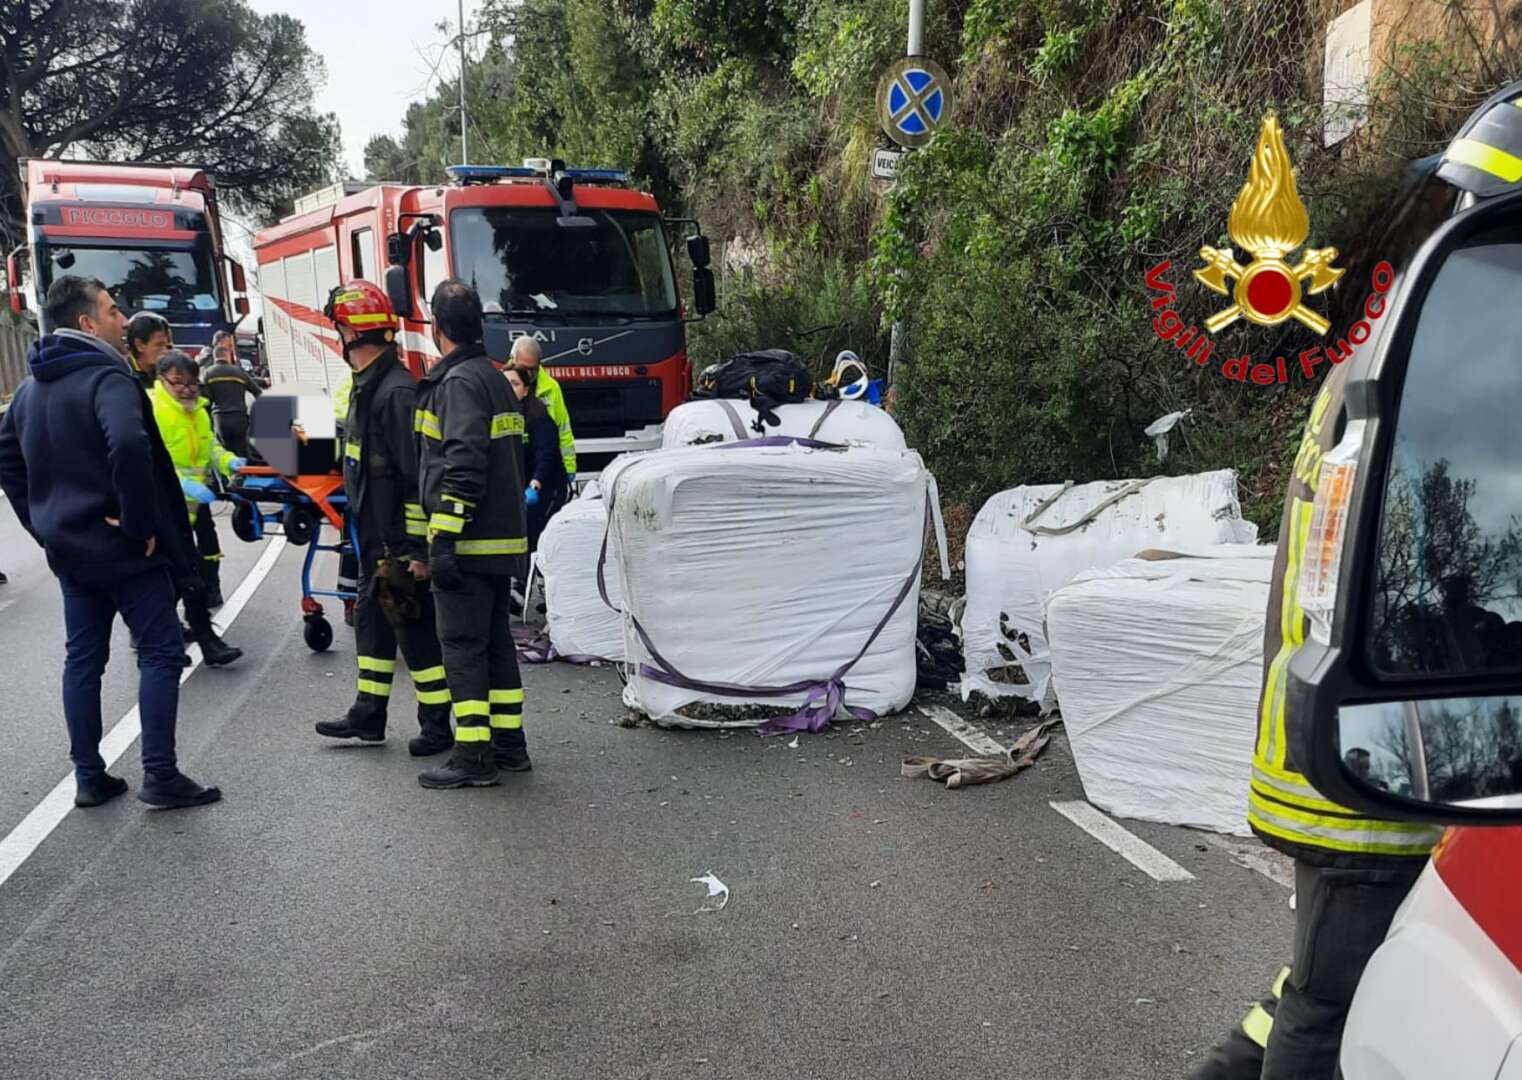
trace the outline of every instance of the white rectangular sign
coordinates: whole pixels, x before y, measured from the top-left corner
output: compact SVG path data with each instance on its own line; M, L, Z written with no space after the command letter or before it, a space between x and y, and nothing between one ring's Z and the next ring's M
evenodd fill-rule
M1330 147L1346 138L1367 121L1372 0L1363 0L1329 23L1327 31L1324 74L1324 146Z
M872 164L872 174L875 179L888 180L893 179L900 161L904 155L903 151L884 149L879 149L875 152Z

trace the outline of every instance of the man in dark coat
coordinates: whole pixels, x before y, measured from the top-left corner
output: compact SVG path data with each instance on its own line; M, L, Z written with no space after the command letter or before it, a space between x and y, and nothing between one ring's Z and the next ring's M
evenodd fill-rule
M103 733L100 691L113 623L119 612L139 642L141 748L144 776L140 800L164 808L202 805L220 799L219 789L203 787L178 771L175 732L184 643L176 608L176 576L195 576L189 521L171 462L150 418L147 399L123 353L127 321L100 281L64 275L49 287L46 303L49 322L60 329L36 341L28 357L31 377L20 386L0 426L0 482L21 524L43 548L62 589L67 640L63 702L76 780L76 805L97 806L126 792L126 781L108 774L98 747Z

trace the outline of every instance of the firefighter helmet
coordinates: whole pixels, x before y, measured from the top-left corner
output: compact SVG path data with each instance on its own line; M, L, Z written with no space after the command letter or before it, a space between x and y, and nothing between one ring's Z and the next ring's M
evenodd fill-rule
M389 344L395 341L400 326L386 293L373 283L362 280L354 280L335 287L330 293L322 314L337 327L347 326L355 334L354 343Z

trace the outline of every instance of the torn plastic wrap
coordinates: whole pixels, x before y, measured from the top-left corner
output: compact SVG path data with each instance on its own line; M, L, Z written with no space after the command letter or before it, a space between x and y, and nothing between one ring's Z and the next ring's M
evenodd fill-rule
M818 439L823 441L874 446L889 450L905 450L906 442L903 433L891 416L882 409L861 401L809 401L777 406L774 411L782 422L778 427L767 427L759 434L754 428L758 414L746 400L704 399L688 402L674 409L663 424L663 448L679 447L755 439L761 436L789 436Z
M658 451L603 476L610 507L609 552L622 571L628 706L664 724L697 727L749 727L764 724L766 716L678 715L695 703L797 711L810 729L844 713L889 713L908 705L915 688L915 639L920 563L925 551L928 475L917 453L869 448L810 448L794 444L699 447Z
M1015 488L994 496L979 511L966 541L967 605L961 623L966 669L961 686L964 701L975 689L991 697L1017 696L1040 703L1047 712L1056 704L1051 682L1050 653L1043 627L1045 599L1082 571L1115 563L1148 548L1190 548L1225 543L1253 543L1257 527L1241 518L1234 472L1225 470L1188 476L1069 485L1053 484Z
M1082 573L1052 596L1046 609L1054 675L1062 696L1062 716L1088 801L1114 815L1248 836L1246 812L1262 673L1264 624L1275 549L1271 546L1220 545L1173 558L1159 553Z
M550 520L541 537L537 557L544 580L546 615L553 656L622 661L624 645L622 616L602 602L596 578L598 561L606 529L606 504L595 490L570 502ZM622 606L621 579L615 562L606 571L608 591L615 607Z

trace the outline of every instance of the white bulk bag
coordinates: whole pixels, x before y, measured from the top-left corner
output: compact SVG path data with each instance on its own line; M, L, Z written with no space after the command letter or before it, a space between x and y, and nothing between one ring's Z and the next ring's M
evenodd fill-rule
M685 718L676 711L697 701L742 706L803 706L809 692L756 697L665 684L649 676L645 666L661 664L639 633L641 629L667 665L691 681L774 688L807 682L815 689L866 649L844 677L844 704L885 714L907 706L916 683L915 645L920 564L925 536L928 473L917 453L870 448L813 449L792 445L709 447L657 450L603 477L610 512L610 548L622 571L628 684L624 702L662 723L698 727L753 726L757 719Z
M622 661L624 645L621 613L603 603L597 583L597 568L606 528L606 503L595 490L570 502L549 521L540 539L536 557L544 580L546 616L551 643L556 653L563 657ZM617 561L610 560L606 568L606 581L609 597L616 609L623 601Z
M778 406L774 411L782 423L777 427L766 426L763 433L757 433L752 426L758 414L747 400L701 399L688 402L674 409L664 422L662 444L666 448L751 439L767 436L809 437L828 442L862 444L892 450L903 450L907 446L902 430L887 412L864 401L809 401Z
M1253 543L1257 536L1256 526L1241 519L1234 472L1226 470L1185 476L1071 485L1022 486L992 497L977 514L966 541L967 604L961 624L966 670L961 687L964 700L976 689L992 697L1017 695L1051 707L1050 653L1043 627L1043 604L1052 593L1086 569L1109 565L1149 548L1193 548L1224 543ZM1023 671L1024 681L999 670L1014 664Z
M1064 723L1084 790L1090 802L1115 815L1248 836L1246 813L1263 665L1263 635L1275 548L1271 546L1223 545L1178 558L1132 559L1085 572L1052 595L1046 609L1054 676L1060 688Z

